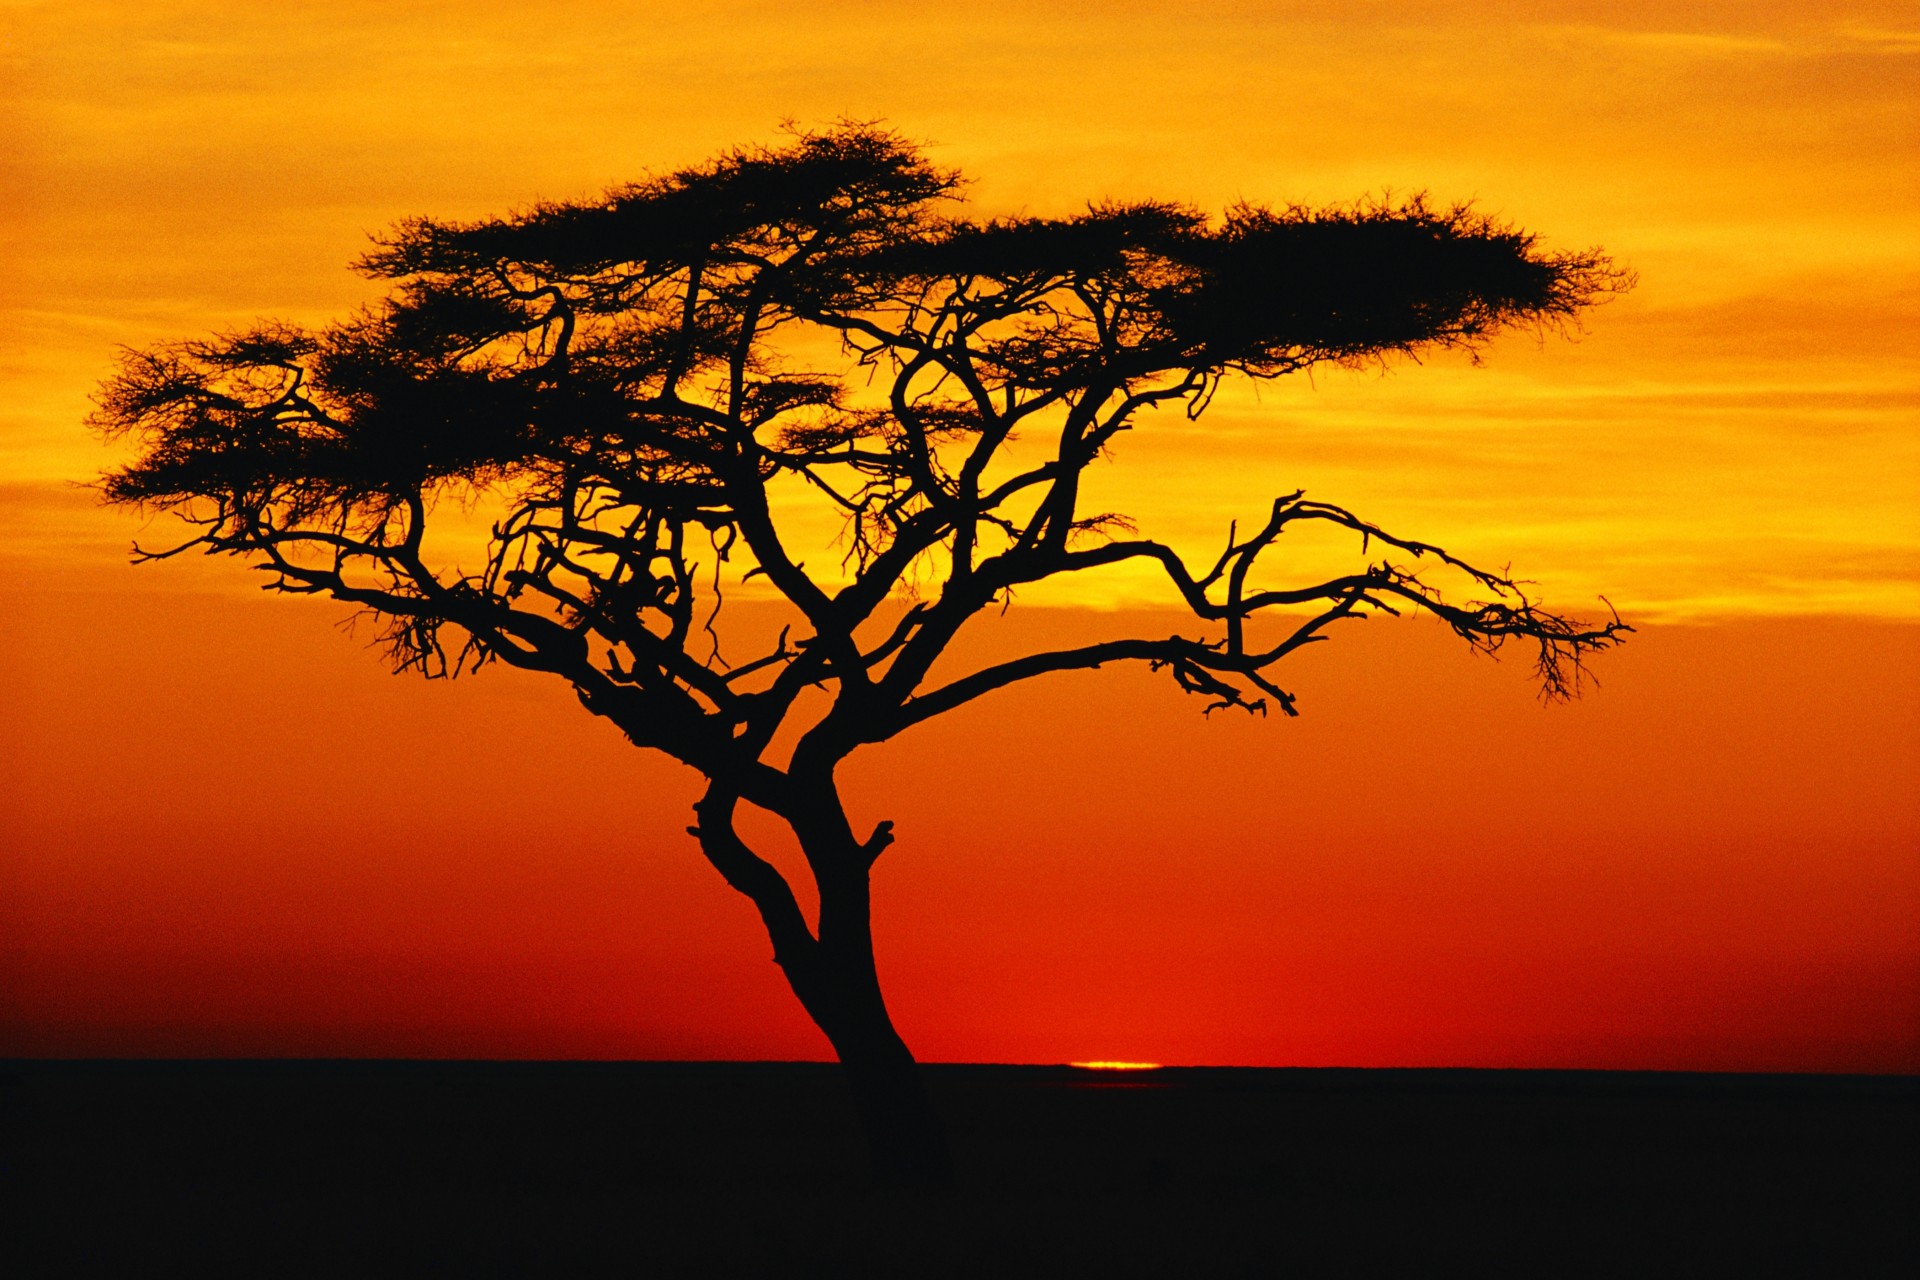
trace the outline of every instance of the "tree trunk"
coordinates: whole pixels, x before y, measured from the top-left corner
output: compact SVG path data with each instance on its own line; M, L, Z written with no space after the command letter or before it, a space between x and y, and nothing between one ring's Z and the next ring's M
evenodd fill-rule
M841 1062L870 1148L876 1185L889 1188L934 1188L951 1185L953 1174L944 1129L933 1107L917 1062L892 1025L875 989L872 1001L856 1000L843 1007L830 1029L823 1024Z
M882 824L864 845L853 838L828 780L823 789L833 802L824 808L825 820L795 826L820 893L818 931L810 930L785 878L741 841L732 824L738 793L716 784L696 807L699 823L691 829L708 859L730 884L756 904L774 947L774 957L804 1008L829 1039L841 1061L870 1147L876 1184L889 1188L932 1188L951 1184L952 1172L944 1131L934 1111L917 1063L892 1024L879 987L872 946L869 873L873 860L890 838L890 824Z
M890 1020L878 982L872 947L867 870L864 866L822 879L819 940L805 964L787 966L788 978L800 1001L830 1040L842 1064L871 1150L876 1184L893 1188L930 1188L951 1185L953 1174L944 1128L935 1113L918 1064Z

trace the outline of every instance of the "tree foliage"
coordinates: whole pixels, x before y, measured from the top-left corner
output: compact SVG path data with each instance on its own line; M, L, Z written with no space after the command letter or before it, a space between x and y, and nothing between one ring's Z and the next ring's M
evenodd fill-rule
M803 688L827 682L842 706L811 744L835 757L1015 678L1123 657L1150 661L1216 705L1293 707L1265 669L1338 618L1377 609L1425 609L1483 648L1530 640L1549 696L1572 690L1582 655L1619 634L1542 613L1514 583L1296 493L1276 502L1261 528L1197 572L1151 539L1081 537L1126 526L1079 509L1081 477L1145 408L1172 400L1197 416L1225 374L1261 377L1442 347L1476 348L1502 327L1561 323L1624 281L1598 253L1542 253L1531 236L1423 199L1336 209L1236 207L1218 220L1174 203L1103 204L1073 218L969 220L956 199L961 181L891 133L850 125L613 190L597 201L541 205L503 220L402 223L359 267L396 285L387 302L314 334L283 325L130 353L100 396L99 426L138 439L139 459L105 480L109 499L182 510L202 529L193 545L254 560L282 591L328 593L379 613L396 663L438 675L496 658L562 675L633 738L715 775L754 761ZM1158 561L1175 597L1221 633L1036 657L926 689L927 668L966 620L1022 584L1131 559ZM736 668L701 650L702 591L694 568L704 546L768 580L799 608L806 635ZM1382 550L1459 568L1485 597L1452 605L1391 559L1325 583L1253 588L1254 562L1291 524L1337 524ZM767 490L784 475L802 479L845 515L854 573L844 586L808 575L773 523ZM422 539L436 504L504 501L483 569L429 564ZM873 645L854 638L916 564L940 589ZM780 340L809 327L837 337L850 366L824 375L783 354ZM1321 610L1275 645L1248 647L1245 620L1272 606ZM1001 466L1016 429L1046 431L1053 456L1021 469Z

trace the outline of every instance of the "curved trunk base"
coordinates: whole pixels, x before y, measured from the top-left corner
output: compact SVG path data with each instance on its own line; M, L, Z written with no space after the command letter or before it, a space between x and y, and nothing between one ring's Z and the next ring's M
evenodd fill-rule
M868 1141L875 1185L882 1188L927 1189L951 1186L954 1176L945 1130L935 1110L918 1063L893 1026L870 968L863 966L851 981L820 968L792 984L804 1007L832 1044L845 1072L855 1107Z
M888 1026L892 1046L863 1044L857 1047L834 1041L871 1151L875 1186L888 1189L938 1189L952 1186L954 1175L944 1127L935 1111L919 1066Z

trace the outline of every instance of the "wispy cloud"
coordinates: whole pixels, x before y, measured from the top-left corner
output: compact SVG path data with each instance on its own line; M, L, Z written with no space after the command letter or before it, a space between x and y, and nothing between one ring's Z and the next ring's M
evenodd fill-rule
M1589 25L1561 24L1541 24L1535 29L1544 36L1569 41L1599 44L1657 54L1697 57L1728 57L1758 54L1783 55L1805 51L1799 46L1780 38L1719 33L1631 30Z

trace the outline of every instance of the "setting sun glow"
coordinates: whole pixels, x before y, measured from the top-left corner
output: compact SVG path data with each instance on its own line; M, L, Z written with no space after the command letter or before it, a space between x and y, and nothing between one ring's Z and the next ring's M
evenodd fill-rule
M1094 1071L1144 1071L1162 1069L1163 1063L1104 1060L1070 1062L1069 1067Z

